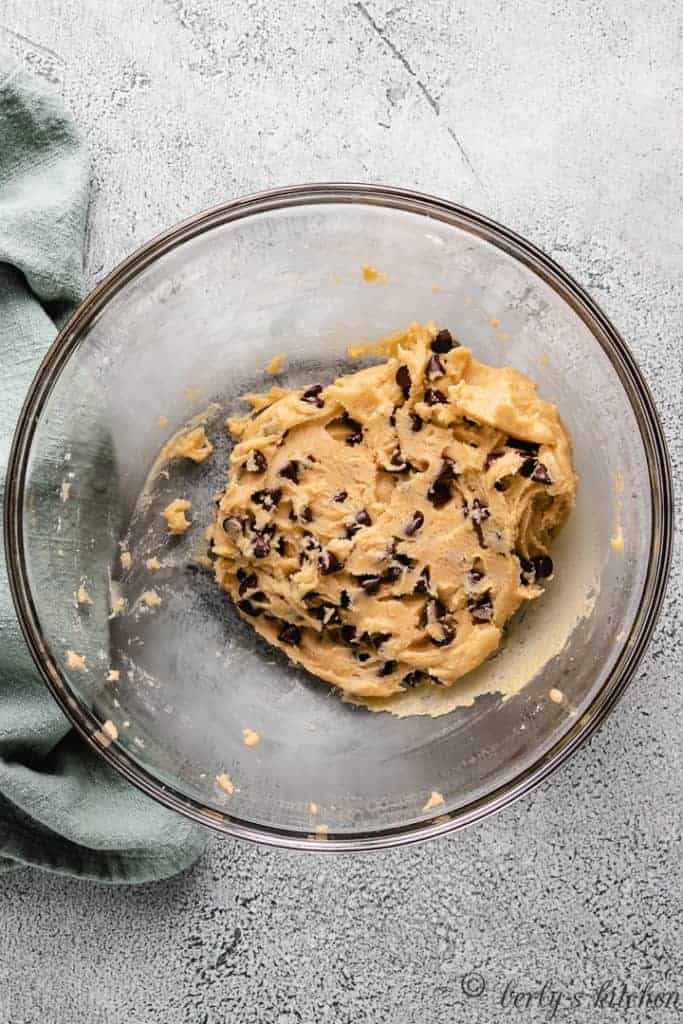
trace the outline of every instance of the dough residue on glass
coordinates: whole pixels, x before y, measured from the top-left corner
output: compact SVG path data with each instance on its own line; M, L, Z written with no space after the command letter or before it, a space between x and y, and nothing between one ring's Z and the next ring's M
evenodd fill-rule
M238 442L231 455L230 476L210 532L217 582L231 594L241 615L265 638L317 676L341 688L350 698L383 698L419 687L448 688L498 650L505 624L523 602L539 597L554 568L548 546L573 506L576 487L570 439L555 406L539 398L534 383L514 369L489 367L479 362L445 330L416 324L378 343L353 348L352 355L385 355L383 362L338 379L326 388L317 383L301 390L272 389L268 395L249 395L252 414L228 421Z

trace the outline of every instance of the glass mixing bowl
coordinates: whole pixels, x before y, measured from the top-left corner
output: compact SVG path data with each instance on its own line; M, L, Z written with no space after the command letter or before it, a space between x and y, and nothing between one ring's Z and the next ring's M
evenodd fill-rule
M560 267L516 234L455 204L402 190L360 185L318 185L284 189L219 206L174 228L136 252L95 288L57 338L36 376L19 422L10 462L6 518L9 571L22 628L45 680L73 724L114 768L161 802L227 834L300 849L362 850L411 842L471 823L529 790L579 746L623 693L650 636L663 595L672 539L671 481L665 446L651 397L626 345L596 305ZM552 551L558 572L544 594L511 623L503 649L461 685L469 703L441 716L398 717L346 704L326 685L292 666L242 622L201 563L203 526L212 520L214 498L225 478L229 442L223 418L240 407L239 395L269 386L265 367L276 353L285 353L284 386L329 380L350 365L345 346L429 319L448 327L486 363L515 366L538 382L542 396L557 403L574 439L580 483L577 506ZM178 460L149 474L165 440L193 416L203 419L217 453L201 466ZM180 539L167 538L159 510L178 496L191 497L194 528ZM368 284L360 271L366 262L386 273L386 282ZM140 596L153 586L162 605L149 610ZM244 745L245 727L261 734L257 747ZM228 794L215 780L227 772L235 790ZM78 604L74 595L83 583L92 603ZM425 807L432 790L442 794L443 804ZM159 557L161 570L147 569L149 557Z

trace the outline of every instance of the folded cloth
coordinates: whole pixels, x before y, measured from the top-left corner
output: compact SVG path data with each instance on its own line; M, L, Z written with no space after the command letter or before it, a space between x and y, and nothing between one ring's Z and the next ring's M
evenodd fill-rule
M168 877L189 866L203 850L205 832L147 798L114 772L72 730L38 674L20 632L10 596L0 536L0 871L26 864L69 875L115 883L138 883ZM56 329L81 298L83 251L89 190L89 163L85 148L68 113L46 87L0 54L0 504L3 499L8 451L23 398Z

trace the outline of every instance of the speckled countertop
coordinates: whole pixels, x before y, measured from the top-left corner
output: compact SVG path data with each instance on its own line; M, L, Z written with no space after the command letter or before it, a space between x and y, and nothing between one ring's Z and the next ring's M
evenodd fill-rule
M510 225L553 255L591 291L627 337L656 395L679 479L682 456L681 286L683 209L681 201L681 6L671 0L653 6L630 0L507 0L316 2L312 0L146 0L2 0L0 40L66 97L89 139L95 176L87 269L93 282L130 250L169 224L219 200L271 186L305 180L350 179L397 183L454 198ZM682 576L679 549L657 634L626 697L592 742L535 793L475 828L431 845L370 857L308 858L212 839L204 860L186 876L155 886L114 890L23 871L0 878L0 1024L179 1024L331 1022L413 1024L507 1021L672 1021L683 1012L681 829L683 694ZM678 991L678 1015L671 1000L654 998Z

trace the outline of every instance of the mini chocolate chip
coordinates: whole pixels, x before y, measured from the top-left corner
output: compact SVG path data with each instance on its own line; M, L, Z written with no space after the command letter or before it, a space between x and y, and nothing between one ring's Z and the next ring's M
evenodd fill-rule
M236 516L228 516L223 519L221 526L224 532L234 536L236 534L243 532L243 523L241 519Z
M511 447L523 452L527 452L531 454L537 454L540 448L540 444L533 442L512 437L508 437L505 443L507 447Z
M287 545L284 537L280 536L277 542L276 549L279 555L285 557L287 549Z
M469 510L469 514L474 523L478 525L482 522L490 518L490 511L488 507L481 504L477 498L472 501L472 505Z
M503 457L505 453L503 452L491 452L487 454L485 461L484 468L487 469L493 464L493 462Z
M546 555L543 555L534 557L533 563L537 579L548 578L553 575L554 567L552 559Z
M297 520L297 516L293 508L291 508L288 514L288 519L291 521L296 522Z
M342 590L340 593L339 600L341 608L345 610L349 608L350 604L350 596L346 590Z
M389 418L389 422L390 426L395 427L396 425L396 410L395 407Z
M253 450L247 459L244 467L250 472L263 473L267 467L267 460L261 451L257 450Z
M372 522L371 518L367 511L363 509L358 512L355 517L355 522L362 526L371 526Z
M353 446L361 443L363 439L363 429L361 424L356 420L350 417L347 412L342 418L344 425L350 429L349 435L345 439L347 445Z
M475 584L479 582L484 578L485 574L483 571L473 568L468 572L469 581L471 584Z
M401 566L395 565L390 565L384 572L381 577L383 582L390 583L396 582L401 577L403 570Z
M463 423L472 428L478 428L479 424L475 421L463 415Z
M412 381L409 369L406 365L400 365L396 373L395 379L402 392L404 399L408 399L410 392Z
M442 329L435 336L431 343L431 348L433 352L444 354L448 352L453 348L458 346L458 343L453 339L450 331L446 329Z
M425 376L427 380L431 381L445 375L445 369L437 354L433 354L430 358L425 369Z
M435 508L440 508L444 506L450 501L452 496L450 483L442 480L437 478L427 492L427 498L433 504Z
M529 457L524 460L518 471L519 475L525 478L529 478L533 473L536 467L537 463L535 458Z
M404 676L402 682L404 686L411 688L419 685L423 677L423 673L419 670L414 670Z
M391 633L384 633L378 632L370 635L367 641L378 650L383 644L391 638Z
M358 651L353 651L354 655L357 659L359 661L363 663L369 660L370 654L366 652Z
M423 421L421 417L416 413L410 411L411 427L411 432L418 432L422 430L423 425Z
M236 577L238 582L242 582L246 579L248 575L245 569L240 567L236 572Z
M428 594L430 590L430 572L429 567L425 567L421 572L414 586L414 593L419 594Z
M279 503L282 493L280 489L274 489L267 488L253 492L251 496L251 501L263 507L267 512L275 509Z
M253 555L257 558L265 558L270 552L270 540L268 536L262 533L256 533L252 545Z
M378 673L379 677L384 677L390 675L396 670L397 664L396 660L389 660L383 664Z
M441 647L449 645L453 640L455 636L454 632L446 625L440 624L439 628L441 632L441 637L438 639L430 635L429 638L436 646Z
M278 640L289 645L298 646L301 641L301 629L297 625L285 623L278 635Z
M320 397L323 389L322 384L314 384L304 391L301 397L301 401L315 405L319 408L324 407L324 400Z
M359 585L368 596L375 594L379 589L382 579L379 575L363 575L358 578Z
M476 600L470 601L468 605L471 617L475 623L481 624L490 622L493 617L494 610L489 591Z
M289 460L279 471L279 476L288 479L296 484L299 482L299 462L296 460Z
M547 468L543 463L537 462L536 466L532 474L531 479L536 483L548 485L554 483Z
M525 586L532 582L535 574L535 569L534 564L531 560L519 555L520 569L520 582Z
M425 519L424 512L421 512L418 508L417 512L414 512L411 521L403 526L403 531L406 537L415 537L417 532L424 523Z
M350 624L345 624L341 626L340 633L343 641L349 644L356 642L356 628Z
M501 492L505 492L509 486L505 480L499 480L494 483L494 487L497 491Z
M433 598L428 605L428 615L431 619L442 620L446 613L446 607L439 599Z
M348 496L348 492L344 491L340 491L333 495L332 500L333 502L340 503L344 502Z
M261 591L256 591L251 594L249 600L260 603L269 603L269 599L265 593Z
M240 585L238 589L239 596L242 597L249 590L255 588L258 584L257 576L253 573L249 574L245 573L243 577L240 581Z
M322 575L330 575L341 570L342 566L337 557L331 552L324 550L321 554L319 561L320 570Z
M314 517L313 512L310 505L305 505L300 513L300 518L302 522L310 523Z
M447 404L447 398L439 389L431 388L427 388L424 393L424 402L430 406L438 404Z
M249 600L244 599L237 602L237 607L244 613L251 616L256 617L260 616L262 613L262 609L254 607Z

